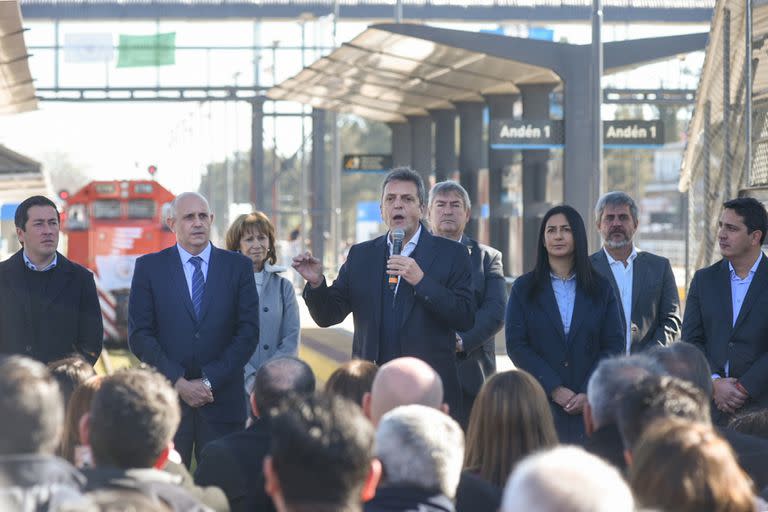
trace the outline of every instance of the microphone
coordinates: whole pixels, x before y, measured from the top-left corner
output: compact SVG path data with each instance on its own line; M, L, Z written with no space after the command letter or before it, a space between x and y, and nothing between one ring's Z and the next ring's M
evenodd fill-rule
M403 229L397 228L399 229L392 230L393 251L392 255L397 255L401 254L405 233ZM394 290L397 285L399 276L395 275L388 275L388 284L391 290Z

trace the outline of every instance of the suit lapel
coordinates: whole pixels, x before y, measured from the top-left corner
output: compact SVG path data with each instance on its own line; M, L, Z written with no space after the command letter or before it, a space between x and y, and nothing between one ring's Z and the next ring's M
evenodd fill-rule
M557 303L551 283L548 283L537 295L537 301L542 308L549 317L552 324L560 336L562 342L566 341L564 330L564 328Z
M168 253L169 262L169 266L172 284L176 290L176 295L183 298L183 302L188 312L193 320L197 321L184 272L180 254L175 244Z
M612 270L609 263L604 249L600 249L594 256L593 260L593 264L596 270L608 280L612 288L619 307L620 317L623 324L625 320L622 300L619 288ZM634 275L633 277L633 291L634 289Z
M756 300L764 291L768 282L768 262L763 254L745 298L733 328L732 333L736 331L744 321L754 304Z
M220 250L211 244L211 250L209 258L208 267L205 283L205 287L201 303L199 323L202 323L210 306L212 298L215 294L214 288L224 282L223 267L219 260L220 255L219 252Z
M651 276L647 276L649 269L644 263L644 258L642 257L642 253L639 252L633 263L632 290L632 310L639 310L638 305L646 284ZM621 304L621 298L617 295L617 299ZM630 319L632 315L632 312L630 312Z
M26 263L23 261L22 250L19 250L12 258L11 265L13 265L14 271L8 272L8 284L14 292L23 309L25 317L24 319L28 323L32 322L32 316L30 290L25 281L24 275Z
M720 295L723 305L721 309L725 318L723 319L725 323L724 325L726 333L729 333L729 337L733 332L733 311L732 296L730 280L730 273L727 260L723 259L719 268L717 278L718 284L717 289L727 292Z
M41 302L42 311L45 311L63 290L70 281L74 270L67 260L59 253L57 256L57 265L59 268L51 274L51 278L46 291Z
M378 339L381 326L381 315L382 305L383 283L387 279L386 268L386 264L388 256L388 249L386 241L386 234L375 240L373 244L373 253L369 255L364 255L363 262L370 258L370 261L374 262L371 268L379 268L381 272L373 272L374 277L370 291L373 299L373 316L374 322L371 324L376 328L375 335Z
M423 272L426 275L436 256L436 252L434 249L434 236L429 233L426 228L422 225L419 240L416 248L412 256ZM402 302L402 307L401 328L409 316L415 302L414 292L402 294L399 298ZM403 292L401 283L400 289L398 289L398 296ZM413 289L410 285L406 288Z
M572 346L572 340L575 334L578 330L585 317L588 313L592 303L590 298L577 284L575 300L568 337L568 345Z

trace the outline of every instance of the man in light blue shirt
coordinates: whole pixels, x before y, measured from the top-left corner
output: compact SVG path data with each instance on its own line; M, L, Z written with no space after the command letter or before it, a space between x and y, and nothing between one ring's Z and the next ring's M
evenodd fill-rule
M210 242L210 230L213 218L207 200L199 194L189 192L177 196L172 205L167 223L178 239L176 244L162 251L141 257L136 262L129 303L129 346L140 360L157 368L174 386L181 400L182 419L173 442L185 463L189 466L194 451L198 459L203 448L208 442L244 428L245 411L242 406L243 368L258 344L258 297L253 277L251 261L243 255L214 247Z
M697 271L690 285L683 325L683 339L698 346L704 351L712 369L714 403L718 411L715 419L721 423L727 422L731 415L747 408L762 408L768 405L768 263L761 250L768 228L768 215L763 204L752 198L738 198L726 202L719 220L718 241L723 259L711 266Z

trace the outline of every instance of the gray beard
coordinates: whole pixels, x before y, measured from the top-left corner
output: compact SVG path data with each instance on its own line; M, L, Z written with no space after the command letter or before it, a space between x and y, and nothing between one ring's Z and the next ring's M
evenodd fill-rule
M611 249L618 249L626 247L632 243L632 241L631 240L623 239L625 240L618 241L608 240L604 240L604 242L605 246Z

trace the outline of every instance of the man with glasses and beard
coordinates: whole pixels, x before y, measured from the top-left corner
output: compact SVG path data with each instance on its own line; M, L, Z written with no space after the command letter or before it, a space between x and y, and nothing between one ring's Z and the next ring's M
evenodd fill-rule
M605 194L599 199L595 208L596 223L604 242L604 246L590 257L595 269L611 283L620 306L626 334L626 354L636 353L658 345L664 346L678 339L681 329L680 302L675 280L669 260L645 251L638 251L632 240L638 226L638 209L634 200L624 192L613 191Z

